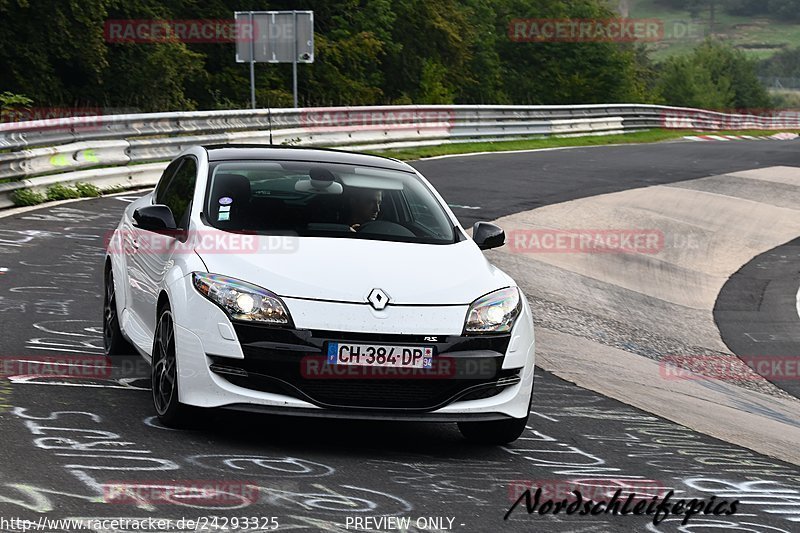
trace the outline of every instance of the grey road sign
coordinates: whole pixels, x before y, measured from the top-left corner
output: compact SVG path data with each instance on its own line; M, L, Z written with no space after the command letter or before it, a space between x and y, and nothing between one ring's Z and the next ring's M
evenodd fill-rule
M314 63L313 11L264 11L262 12L235 12L236 24L242 24L247 28L252 27L252 32L248 31L237 32L241 37L236 44L236 62L250 62L253 57L255 62L281 63ZM252 40L247 36L253 35Z
M313 11L253 11L251 12L234 12L235 22L243 26L243 30L237 31L236 52L236 61L250 63L251 96L251 105L255 110L255 85L254 66L255 62L280 63L293 63L293 95L294 107L297 108L297 63L314 63Z

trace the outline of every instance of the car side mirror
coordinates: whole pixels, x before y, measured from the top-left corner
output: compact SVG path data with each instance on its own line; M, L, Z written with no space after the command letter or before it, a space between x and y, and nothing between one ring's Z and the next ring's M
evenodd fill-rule
M505 234L503 229L496 225L488 222L476 222L473 226L473 232L472 237L473 239L481 250L486 250L502 246L505 242Z
M141 229L154 232L174 231L178 229L172 211L165 205L157 204L138 208L134 211L133 216L135 222L135 226Z

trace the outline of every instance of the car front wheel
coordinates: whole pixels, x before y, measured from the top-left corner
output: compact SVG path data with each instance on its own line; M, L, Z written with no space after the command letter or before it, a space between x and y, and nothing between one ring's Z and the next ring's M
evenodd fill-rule
M475 443L487 445L501 445L510 443L518 439L525 430L528 419L527 415L525 418L514 418L496 421L474 422L459 422L458 427L462 435L468 440Z
M174 322L172 313L168 304L163 304L159 310L152 354L151 383L154 406L160 422L168 427L180 427L189 422L190 414L190 407L179 402L178 385L178 373L176 351Z
M526 428L529 417L532 404L533 394L533 389L531 386L531 394L527 412L525 418L511 418L494 421L468 422L459 422L458 425L459 430L466 439L477 444L490 445L502 445L510 443L518 439L522 434Z

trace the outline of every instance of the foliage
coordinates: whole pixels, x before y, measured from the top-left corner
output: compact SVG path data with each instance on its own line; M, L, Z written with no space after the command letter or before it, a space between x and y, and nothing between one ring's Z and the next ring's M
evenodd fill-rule
M772 99L773 107L780 109L791 109L795 110L800 109L800 91L785 91L776 90L769 92Z
M770 58L762 61L759 65L758 71L761 76L769 77L788 78L800 78L800 47L780 51Z
M12 93L8 91L0 92L0 122L14 122L20 120L19 117L20 111L27 109L33 102L31 99L24 96Z
M143 112L250 107L249 65L235 62L233 43L130 43L108 42L103 29L107 20L153 20L231 19L234 11L257 10L312 9L315 14L315 63L298 65L299 104L303 106L407 104L548 104L639 102L659 102L662 98L680 104L739 105L762 98L748 74L750 66L714 51L725 63L724 76L706 60L694 59L665 64L660 71L650 61L643 47L622 43L594 42L514 42L508 37L509 21L518 18L607 18L615 16L606 0L308 0L301 6L290 0L276 0L266 4L253 0L0 0L0 13L5 31L0 33L0 93L25 96L41 106L132 108ZM291 107L291 64L255 64L256 96L258 106ZM708 10L715 0L659 0L686 10ZM758 0L774 12L789 9L797 0ZM761 9L748 0L731 0L736 9Z
M75 188L78 192L81 197L97 197L102 195L100 188L92 184L88 183L76 183Z
M28 106L34 102L29 98L22 95L14 94L8 91L0 92L0 110L29 107Z
M15 206L30 206L39 204L45 202L45 197L41 194L31 189L18 189L11 194L11 199Z
M113 186L108 186L104 188L101 190L101 194L106 195L110 194L114 194L122 192L126 190L126 187L121 185L111 185Z
M660 4L676 9L688 11L692 16L696 17L703 13L712 9L723 10L730 14L740 16L769 16L779 19L800 20L800 0L659 0Z
M756 64L741 52L708 39L690 55L670 57L661 67L657 89L666 104L721 110L764 109L770 107L770 98L756 76Z
M47 187L46 194L47 199L51 201L60 200L80 198L81 194L77 189L60 184L57 183Z

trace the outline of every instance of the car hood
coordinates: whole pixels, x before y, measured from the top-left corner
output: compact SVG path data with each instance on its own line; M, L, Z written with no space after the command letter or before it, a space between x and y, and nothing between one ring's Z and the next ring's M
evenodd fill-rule
M489 263L479 248L470 240L448 245L438 245L341 238L249 236L255 240L254 251L233 254L196 250L210 273L226 275L261 286L283 297L329 300L343 302L364 303L372 289L381 288L394 304L469 304L482 295L515 284L507 275Z

